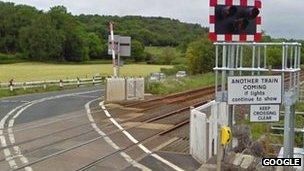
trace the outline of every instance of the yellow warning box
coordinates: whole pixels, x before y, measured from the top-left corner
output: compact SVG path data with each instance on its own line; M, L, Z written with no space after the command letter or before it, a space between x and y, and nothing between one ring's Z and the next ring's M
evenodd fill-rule
M232 138L232 134L231 129L230 127L222 127L221 130L221 144L223 145L227 145L231 142Z

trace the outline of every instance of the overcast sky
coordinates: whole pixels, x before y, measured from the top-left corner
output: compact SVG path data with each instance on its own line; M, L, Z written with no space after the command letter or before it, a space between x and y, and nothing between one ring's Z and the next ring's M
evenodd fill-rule
M75 14L83 14L117 15L121 16L128 15L157 16L168 17L178 19L185 22L194 23L198 23L204 26L208 26L209 0L7 0L19 4L25 4L33 6L41 10L47 10L51 7L57 5L63 5L67 7L69 11ZM262 0L263 4L263 29L269 34L274 37L292 38L299 39L304 39L304 16L303 12L304 4L304 0Z

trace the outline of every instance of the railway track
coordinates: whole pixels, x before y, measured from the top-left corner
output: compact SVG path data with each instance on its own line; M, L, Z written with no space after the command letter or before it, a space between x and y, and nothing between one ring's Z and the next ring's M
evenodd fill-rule
M124 105L127 107L146 108L146 109L149 108L162 104L170 104L184 101L195 96L205 95L214 92L214 86L208 86L210 87L198 88L200 89L191 90L179 93L177 93L169 95L162 97L157 98L139 102L132 103L128 105Z

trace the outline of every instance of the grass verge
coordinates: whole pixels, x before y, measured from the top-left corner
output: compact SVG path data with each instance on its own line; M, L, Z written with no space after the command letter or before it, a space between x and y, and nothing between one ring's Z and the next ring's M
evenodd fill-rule
M31 88L27 88L26 90L22 89L17 89L13 91L1 89L0 92L0 99L6 97L8 97L22 95L30 94L39 93L49 92L56 91L66 90L73 89L77 88L77 85L72 85L68 86L64 86L63 88L61 88L58 86L48 86L45 90L43 87ZM87 86L91 86L89 85L84 85Z
M174 78L170 77L163 81L164 82L147 83L146 89L146 93L147 92L158 95L164 95L188 90L195 89L200 87L209 86L214 84L214 74L212 73L207 73L207 74L192 76L179 79L178 80Z

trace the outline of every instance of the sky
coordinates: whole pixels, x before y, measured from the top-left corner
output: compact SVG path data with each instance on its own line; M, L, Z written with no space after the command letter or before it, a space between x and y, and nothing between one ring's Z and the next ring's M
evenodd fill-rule
M184 22L201 24L203 26L208 27L209 4L209 0L3 0L16 3L17 4L25 4L33 6L41 10L48 10L51 6L62 5L66 6L71 13L76 15L81 14L117 15L119 16L130 15L153 16L159 16L177 19ZM262 14L263 19L262 24L264 31L273 37L280 38L304 39L304 16L303 12L304 4L304 0L262 0L263 5Z

